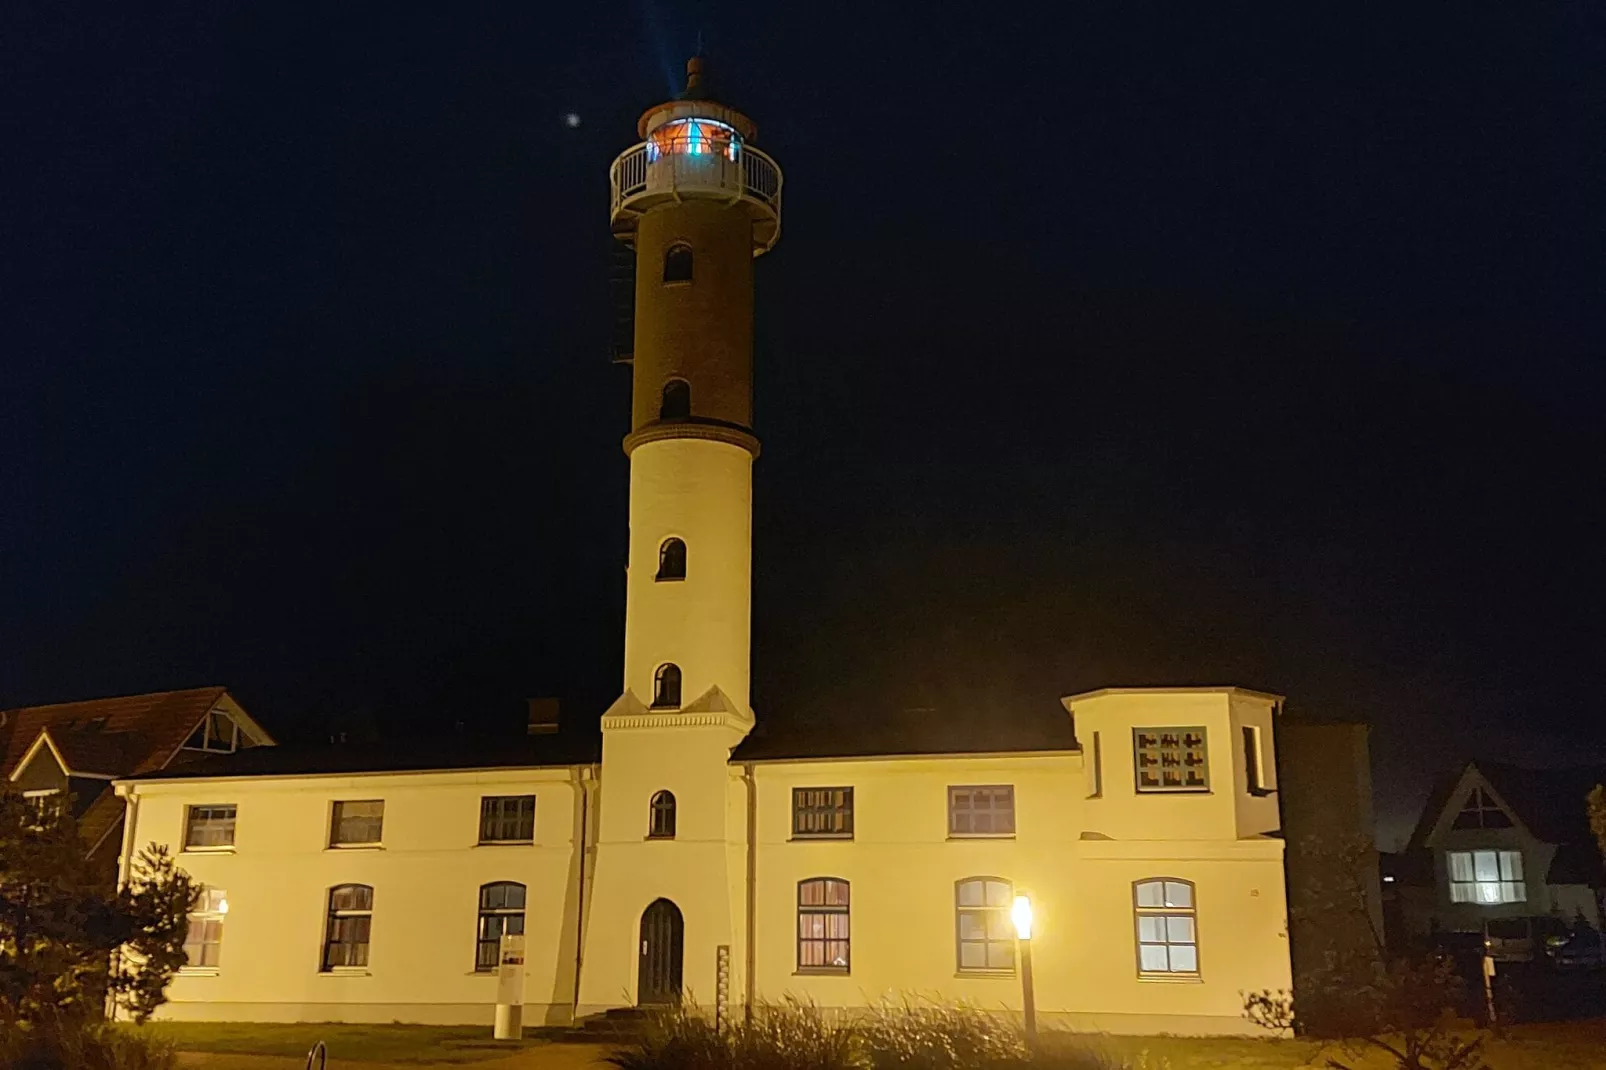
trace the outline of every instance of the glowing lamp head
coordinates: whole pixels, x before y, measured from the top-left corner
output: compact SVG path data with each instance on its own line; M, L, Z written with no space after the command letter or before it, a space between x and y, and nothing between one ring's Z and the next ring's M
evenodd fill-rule
M1014 898L1011 910L1011 916L1018 938L1022 940L1028 940L1032 938L1034 915L1031 899L1026 895L1018 895Z

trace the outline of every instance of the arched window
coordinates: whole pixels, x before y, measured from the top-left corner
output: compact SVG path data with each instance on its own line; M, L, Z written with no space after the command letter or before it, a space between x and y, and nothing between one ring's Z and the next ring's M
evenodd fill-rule
M971 877L956 882L957 959L959 971L1013 971L1015 967L1015 933L1010 915L1013 899L1012 883L999 877Z
M691 414L691 399L690 384L682 379L670 379L663 387L660 411L660 420L687 420Z
M653 794L650 804L649 825L649 839L674 839L676 832L676 801L674 795L665 789Z
M525 931L526 886L516 882L493 882L481 886L479 890L479 907L475 963L475 970L482 972L495 970L499 963L502 934L519 935Z
M848 881L835 878L812 878L798 883L798 932L797 969L802 972L850 973L850 886Z
M341 968L364 967L368 966L373 894L372 886L358 884L344 884L329 889L326 930L321 969L326 972Z
M1134 906L1136 918L1139 974L1149 976L1195 976L1199 974L1194 886L1191 882L1174 878L1154 878L1134 882Z
M660 547L658 570L655 577L656 581L671 581L686 579L687 553L685 542L678 538L668 538Z
M693 276L693 255L691 247L684 243L677 243L670 246L665 252L663 274L663 283L690 282Z
M678 708L681 704L681 672L677 665L666 663L658 668L655 674L653 708Z

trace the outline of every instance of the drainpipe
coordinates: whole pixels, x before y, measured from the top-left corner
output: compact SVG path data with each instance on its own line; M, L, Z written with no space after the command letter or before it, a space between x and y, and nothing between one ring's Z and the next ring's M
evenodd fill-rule
M745 1000L744 1014L747 1021L751 1021L756 994L756 873L757 867L756 848L757 800L753 762L743 764L743 780L747 791L746 880Z
M136 832L138 805L137 786L130 784L113 782L113 790L126 800L123 818L122 840L117 881L119 890L126 888L130 879ZM106 1015L109 1020L117 1021L117 1004L113 995L108 992L107 999L108 1004ZM111 969L114 975L121 970L122 948L113 951Z
M580 812L580 822L578 852L577 921L574 980L572 995L571 1023L577 1018L579 1004L579 989L583 959L583 944L585 933L585 899L586 859L589 848L589 793L587 786L590 771L588 767L576 767L575 784L579 796Z

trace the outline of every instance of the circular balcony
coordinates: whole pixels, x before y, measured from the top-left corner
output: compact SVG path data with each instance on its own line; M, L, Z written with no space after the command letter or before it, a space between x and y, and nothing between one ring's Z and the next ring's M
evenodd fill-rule
M689 200L716 200L744 207L753 219L753 256L764 254L779 240L782 176L779 166L764 153L742 142L738 136L699 135L666 137L655 131L652 137L619 155L610 166L610 216L613 235L630 243L639 217L657 206Z

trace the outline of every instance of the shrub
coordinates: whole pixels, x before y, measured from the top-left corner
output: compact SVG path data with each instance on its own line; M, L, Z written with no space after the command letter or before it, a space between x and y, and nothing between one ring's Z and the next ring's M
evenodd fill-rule
M17 1070L174 1070L177 1059L169 1042L123 1027L98 1022L64 1021L0 1025L0 1066Z

